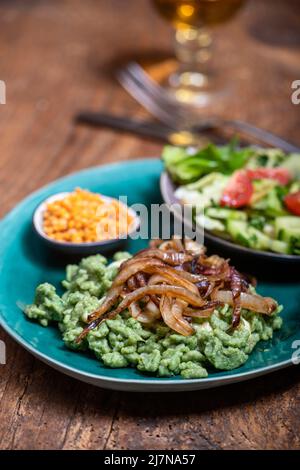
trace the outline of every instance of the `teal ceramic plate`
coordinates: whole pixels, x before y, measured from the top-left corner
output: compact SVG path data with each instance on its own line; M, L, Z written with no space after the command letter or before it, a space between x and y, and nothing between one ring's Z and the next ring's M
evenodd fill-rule
M284 323L282 330L276 333L272 341L259 344L244 366L229 372L211 371L207 379L185 380L178 377L163 379L147 376L131 368L121 369L110 369L103 366L91 355L73 352L65 348L55 327L44 328L26 319L18 305L32 302L34 289L36 285L47 280L58 286L64 274L64 267L68 261L59 254L55 255L47 249L32 231L32 215L36 207L46 198L54 193L73 190L77 186L112 196L127 195L129 205L139 202L148 205L161 202L159 191L159 180L162 169L159 159L148 159L115 164L86 170L63 178L41 189L24 200L0 222L0 319L2 327L22 346L43 361L62 372L81 380L106 388L133 391L169 391L194 390L218 386L247 379L273 371L292 364L293 341L300 338L300 316L299 312L300 288L298 283L260 283L259 290L262 294L273 296L285 306L283 313ZM144 247L148 241L130 241L128 249L134 252Z

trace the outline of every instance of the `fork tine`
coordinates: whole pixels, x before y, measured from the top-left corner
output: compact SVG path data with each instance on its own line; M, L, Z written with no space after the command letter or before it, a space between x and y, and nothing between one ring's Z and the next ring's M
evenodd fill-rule
M143 70L139 65L129 64L125 72L128 76L134 82L136 86L143 90L144 94L148 96L150 100L155 102L157 107L161 108L163 112L167 112L176 123L176 125L185 126L186 116L181 113L176 103L170 98L165 90L161 86L156 84Z
M136 70L139 70L141 79L135 75L131 65L117 73L117 76L120 82L129 93L156 117L173 128L181 131L186 129L188 130L196 126L198 132L211 128L216 119L213 118L207 119L197 116L193 116L192 111L188 112L183 106L175 102L170 98L166 96L166 91L159 85L152 81L143 70L140 71L141 68L138 64ZM147 83L143 82L145 75ZM148 82L152 85L148 87Z
M164 112L168 112L171 116L173 120L173 125L179 128L189 128L197 125L198 130L210 128L210 122L205 119L205 120L192 110L174 100L166 90L158 84L144 71L140 65L132 61L123 71L127 74L130 79L134 81L136 86L140 87L151 99L151 101L155 101L156 107L161 108Z
M152 114L157 118L174 129L177 130L180 125L181 120L177 121L176 117L167 109L155 100L152 97L148 92L138 84L136 82L128 73L123 70L118 72L117 76L120 82L126 90ZM182 128L182 122L181 125Z
M128 67L119 72L119 80L129 93L155 116L160 120L168 125L177 131L188 130L198 132L209 129L226 128L232 131L236 134L237 132L249 138L262 143L268 146L280 148L286 152L299 152L299 148L293 144L286 141L280 137L244 121L228 119L223 119L219 117L202 118L189 108L174 101L165 91L161 86L156 84L143 70L138 64L130 63Z
M203 116L200 116L198 112L187 106L178 102L160 85L153 80L138 63L132 62L131 61L125 69L128 74L135 84L141 88L156 102L156 106L168 110L176 121L176 126L184 129L192 127L196 125L198 130L205 130L214 126L216 119L211 117L203 119Z
M142 68L139 64L133 62L129 64L127 68L128 72L132 77L134 79L150 93L155 99L159 100L165 104L171 111L175 111L177 114L178 105L174 101L169 95L167 91L154 81Z

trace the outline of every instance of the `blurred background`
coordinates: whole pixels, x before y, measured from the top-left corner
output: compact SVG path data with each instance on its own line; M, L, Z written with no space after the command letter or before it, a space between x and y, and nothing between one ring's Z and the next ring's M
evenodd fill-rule
M136 117L151 117L120 85L115 76L115 69L129 60L141 58L143 63L158 62L163 58L171 65L174 55L174 30L169 14L175 11L173 6L167 10L165 2L146 0L14 0L0 0L0 79L5 81L7 90L7 104L0 106L0 144L1 212L8 210L17 200L49 180L77 169L107 162L137 157L160 155L161 143L106 129L94 129L74 124L74 115L83 108ZM272 131L300 145L298 132L300 107L291 103L291 82L300 78L300 2L296 0L250 0L242 2L231 0L233 10L217 21L201 12L196 16L197 27L207 26L213 35L211 62L218 75L219 85L228 87L229 93L205 104L199 111L204 116L214 115L242 119ZM155 76L166 86L166 74L171 69L152 67Z

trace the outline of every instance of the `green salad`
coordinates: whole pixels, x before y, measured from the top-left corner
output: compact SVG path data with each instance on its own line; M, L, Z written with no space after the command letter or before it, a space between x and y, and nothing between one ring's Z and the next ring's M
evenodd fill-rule
M165 146L162 157L166 168L173 180L178 186L175 195L182 203L191 204L195 207L194 222L221 237L250 248L284 254L300 255L300 154L286 154L278 149L265 149L252 147L240 148L235 140L225 146L216 146L212 144L198 150L179 147Z
M188 336L184 336L171 329L160 319L147 326L131 316L128 309L113 318L108 318L86 335L79 344L76 340L86 326L88 315L100 306L119 270L120 264L131 255L124 253L116 253L113 262L109 264L106 258L100 255L91 256L82 260L78 265L69 265L66 269L66 279L61 282L65 292L60 296L53 285L45 283L37 287L33 305L26 307L25 313L29 319L36 321L45 327L51 324L56 324L61 332L62 339L66 346L74 350L86 351L90 350L101 363L110 368L135 367L140 371L161 377L168 377L179 374L186 379L190 379L207 377L209 369L229 370L240 366L245 363L256 344L261 340L268 340L272 338L273 332L281 327L282 321L278 314L281 309L279 305L269 317L242 308L239 326L231 330L233 308L225 304L215 309L209 318L192 318L194 334ZM255 289L251 286L251 291L255 294Z

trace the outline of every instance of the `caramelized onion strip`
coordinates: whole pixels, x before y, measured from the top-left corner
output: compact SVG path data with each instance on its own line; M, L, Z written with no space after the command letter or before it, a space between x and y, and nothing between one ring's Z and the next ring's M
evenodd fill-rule
M151 268L154 268L155 266L163 268L164 264L160 260L154 259L138 259L134 258L129 261L133 261L130 264L122 266L122 268L116 277L113 283L113 287L119 286L126 283L128 279L140 272L146 272L146 269L151 272Z
M186 308L184 312L184 316L199 318L207 318L211 316L211 315L218 306L220 306L220 302L216 301L209 301L211 302L207 302L207 304L202 307L198 309L188 308Z
M186 332L186 336L188 336L194 333L194 329L193 328L183 317L183 313L187 305L185 301L175 299L173 303L171 308L171 312L176 321L180 326L181 331L185 331Z
M134 318L138 321L142 323L151 323L154 319L152 314L151 313L151 312L146 309L141 309L137 302L133 302L128 308L131 315Z
M263 297L257 294L251 294L242 292L240 297L241 301L241 308L247 309L255 312L263 314L270 315L276 310L278 304L275 300L269 297ZM232 292L228 291L220 290L219 291L213 292L211 296L212 299L228 305L233 306L234 302Z
M91 322L96 319L103 315L111 308L112 308L117 301L123 290L122 286L119 286L115 288L111 288L108 292L104 300L100 306L95 312L91 313L88 317L89 322Z
M138 253L135 257L135 258L144 257L156 258L162 261L167 264L174 266L180 265L188 261L192 261L192 255L186 252L181 252L165 251L158 249L145 249Z
M148 285L155 285L160 284L167 283L170 285L175 285L183 287L192 292L196 295L199 296L199 292L197 287L195 285L184 279L178 275L171 274L163 270L162 269L161 274L155 274L151 276L148 282Z
M114 317L126 309L131 303L139 300L148 295L167 295L171 297L177 297L185 301L189 304L199 307L205 304L205 301L198 296L184 288L176 286L162 285L156 285L152 286L148 286L137 289L133 292L127 294L116 309L108 313L107 318L112 318ZM98 318L103 313L99 313L100 309L99 309L94 312L87 318L90 320L94 320Z
M161 298L160 305L160 309L162 317L167 326L178 333L184 336L188 336L193 333L194 330L191 327L191 332L175 318L174 314L172 310L172 299L167 295L163 295Z

